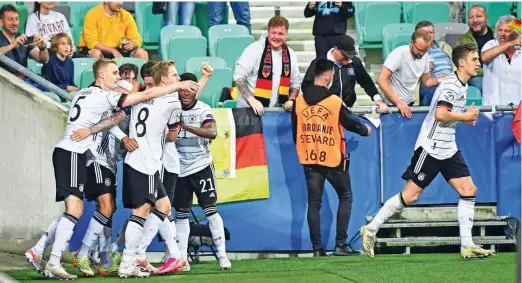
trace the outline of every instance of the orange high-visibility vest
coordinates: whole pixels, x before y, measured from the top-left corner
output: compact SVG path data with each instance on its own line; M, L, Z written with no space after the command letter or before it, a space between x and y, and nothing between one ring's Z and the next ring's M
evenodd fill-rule
M339 119L342 103L341 97L332 95L327 98L314 105L308 105L302 96L298 97L295 102L297 121L297 127L296 148L298 157L301 164L306 165L321 165L327 167L337 167L345 157L346 148L344 141L344 129L340 123Z

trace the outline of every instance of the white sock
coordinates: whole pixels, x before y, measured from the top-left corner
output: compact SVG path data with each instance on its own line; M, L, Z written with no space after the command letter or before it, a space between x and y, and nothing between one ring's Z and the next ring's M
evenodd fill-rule
M401 192L400 194L395 195L388 200L379 211L373 219L367 226L370 235L375 236L377 233L381 225L392 216L396 213L401 211L405 207L404 203L402 199Z
M135 259L137 248L141 238L142 238L143 234L144 225L146 221L145 219L135 215L131 215L127 224L125 232L125 248L123 252L122 263L120 267L125 267L132 263Z
M469 197L461 196L458 203L457 213L457 217L459 224L460 235L461 241L461 246L465 248L465 247L474 245L472 238L472 233L474 214L475 197Z
M161 236L164 240L167 247L168 253L169 258L179 259L181 258L181 254L178 248L176 241L176 227L174 223L174 219L172 215L165 218L163 224L159 227L159 232Z
M53 221L37 243L33 248L33 249L37 254L41 256L44 252L47 247L54 242L55 239L56 229L61 218L62 218L62 214L53 219Z
M217 211L215 213L207 217L212 235L213 237L214 244L215 244L218 252L218 256L219 258L223 257L227 257L226 253L225 240L224 226L223 221L221 217Z
M112 242L111 247L111 252L116 252L120 246L124 245L125 241L125 234L129 219L127 219L124 223L117 235L114 241Z
M178 247L182 257L185 260L187 260L188 247L188 243L190 232L189 213L176 211L176 235Z
M109 221L109 219L100 212L97 209L90 221L89 225L82 241L82 245L80 250L77 255L77 258L85 257L89 255L89 251L95 244L98 240L99 236L102 235L104 227L106 226Z
M59 265L60 263L61 257L73 233L73 230L78 220L78 219L68 213L64 213L59 222L56 229L55 240L51 253L50 260L49 258L49 263L53 265Z
M159 228L163 223L165 218L167 218L167 215L160 212L154 209L149 215L144 225L143 231L143 235L139 243L137 250L137 254L138 258L144 258L146 250L158 232Z
M112 231L112 221L109 221L108 226L104 227L103 235L104 236L100 238L100 261L101 265L105 265L106 264L111 263L110 252L111 247ZM101 245L103 241L104 243L105 244Z

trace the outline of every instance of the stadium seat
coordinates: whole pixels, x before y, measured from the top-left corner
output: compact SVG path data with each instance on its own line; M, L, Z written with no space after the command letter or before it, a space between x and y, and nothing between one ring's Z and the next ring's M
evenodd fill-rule
M447 34L458 34L459 36L465 34L469 29L468 25L463 23L436 23L434 24L435 30L435 40L438 41L442 38Z
M139 69L147 62L143 59L139 58L130 58L124 57L126 58L118 58L117 57L116 62L118 66L119 67L124 64L129 63L133 64L139 67L137 68Z
M198 27L192 26L176 25L167 26L162 28L160 34L160 42L161 46L162 58L168 59L168 44L171 39L175 37L197 37L202 36L201 32Z
M214 70L221 69L223 69L227 67L225 60L221 58L217 57L191 57L186 61L185 68L186 72L190 72L196 74L197 76L196 72L200 69L202 65L207 64L211 66Z
M450 4L446 2L404 2L404 14L405 22L410 23L416 24L420 21L425 20L429 21L433 23L445 23L450 21Z
M185 72L187 59L194 57L204 57L207 53L207 40L202 36L198 37L182 38L172 38L169 43L168 55L167 58L174 61L177 70L180 75Z
M92 72L92 68L93 64L98 60L94 58L73 58L74 66L74 81L77 86L81 86L81 81L82 73L87 70L91 70Z
M66 19L70 26L71 16L71 8L69 5L63 4L58 4L53 7L53 11L60 13L64 15Z
M201 93L199 99L204 102L210 105L211 107L216 108L218 105L222 90L225 87L232 87L233 73L232 69L228 68L224 68L222 69L215 69L213 74L207 82Z
M64 101L66 102L62 102L62 105L69 109L71 108L72 104L70 101Z
M224 36L250 36L248 29L244 26L235 24L228 24L226 25L215 25L209 28L209 34L208 38L209 44L209 52L210 56L216 56L216 46L218 39Z
M235 100L228 100L224 101L221 107L224 108L236 108L237 106L237 101Z
M488 26L493 27L495 26L497 21L500 16L509 15L511 10L510 3L506 1L507 2L466 2L466 10L465 23L467 23L468 19L467 15L469 14L469 9L475 5L479 5L483 6L486 10L489 18L488 21ZM519 10L520 12L520 7Z
M228 67L234 69L236 62L243 52L247 46L254 42L256 40L251 36L224 36L217 39L216 50L216 56L224 59Z
M61 102L61 100L59 96L52 92L44 92L45 95L49 97L58 102Z
M70 20L69 25L72 27L82 27L83 19L85 15L84 13L85 13L91 8L99 4L101 4L101 2L77 2L70 1L65 3L70 7L70 16L71 22ZM83 8L86 7L85 9Z
M90 86L93 82L94 84L95 79L93 70L92 69L90 70L86 70L82 73L81 78L80 89L86 88Z
M357 37L357 42L360 48L382 48L382 29L386 24L395 23L401 23L401 4L396 2L353 2L356 4L355 11L355 22Z
M522 18L522 4L519 2L515 2L515 4L517 16L518 19Z
M382 44L383 45L382 50L382 55L384 61L392 50L401 45L409 44L410 41L415 28L415 25L407 23L395 23L393 24L388 24L383 27L382 34L383 39Z
M442 41L443 41L447 43L453 48L455 48L458 40L461 36L460 34L446 34L439 40Z
M474 102L476 106L481 106L482 104L482 95L479 89L471 86L469 86L467 92L467 98L466 105L469 106Z
M27 68L31 71L39 75L41 75L41 70L43 66L43 64L36 61L32 59L28 59L28 64Z
M135 7L135 17L138 30L142 38L143 43L142 47L147 50L157 50L160 37L160 31L162 27L163 23L163 15L156 15L152 14L152 2L136 2Z

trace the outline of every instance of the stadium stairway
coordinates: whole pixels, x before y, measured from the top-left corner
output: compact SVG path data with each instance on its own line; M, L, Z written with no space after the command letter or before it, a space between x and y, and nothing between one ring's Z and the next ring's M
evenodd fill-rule
M414 252L434 252L426 247L434 247L449 246L458 247L460 243L458 222L456 216L457 206L438 206L436 207L407 207L400 213L395 214L392 218L383 224L377 235L376 246L376 253L401 252L406 254L410 254L412 248L419 250ZM496 206L476 206L475 210L474 227L472 231L473 239L474 243L498 250L500 245L507 249L514 248L517 239L509 238L509 229L513 223L508 217L502 216L498 216L496 212ZM373 215L365 218L369 222L373 219Z

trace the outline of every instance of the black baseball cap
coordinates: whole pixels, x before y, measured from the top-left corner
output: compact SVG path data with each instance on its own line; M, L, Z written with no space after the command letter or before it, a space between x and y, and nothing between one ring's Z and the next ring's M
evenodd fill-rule
M355 48L355 40L351 37L347 35L342 35L335 38L333 44L335 46L340 50L346 55L352 56L357 55L357 52Z

